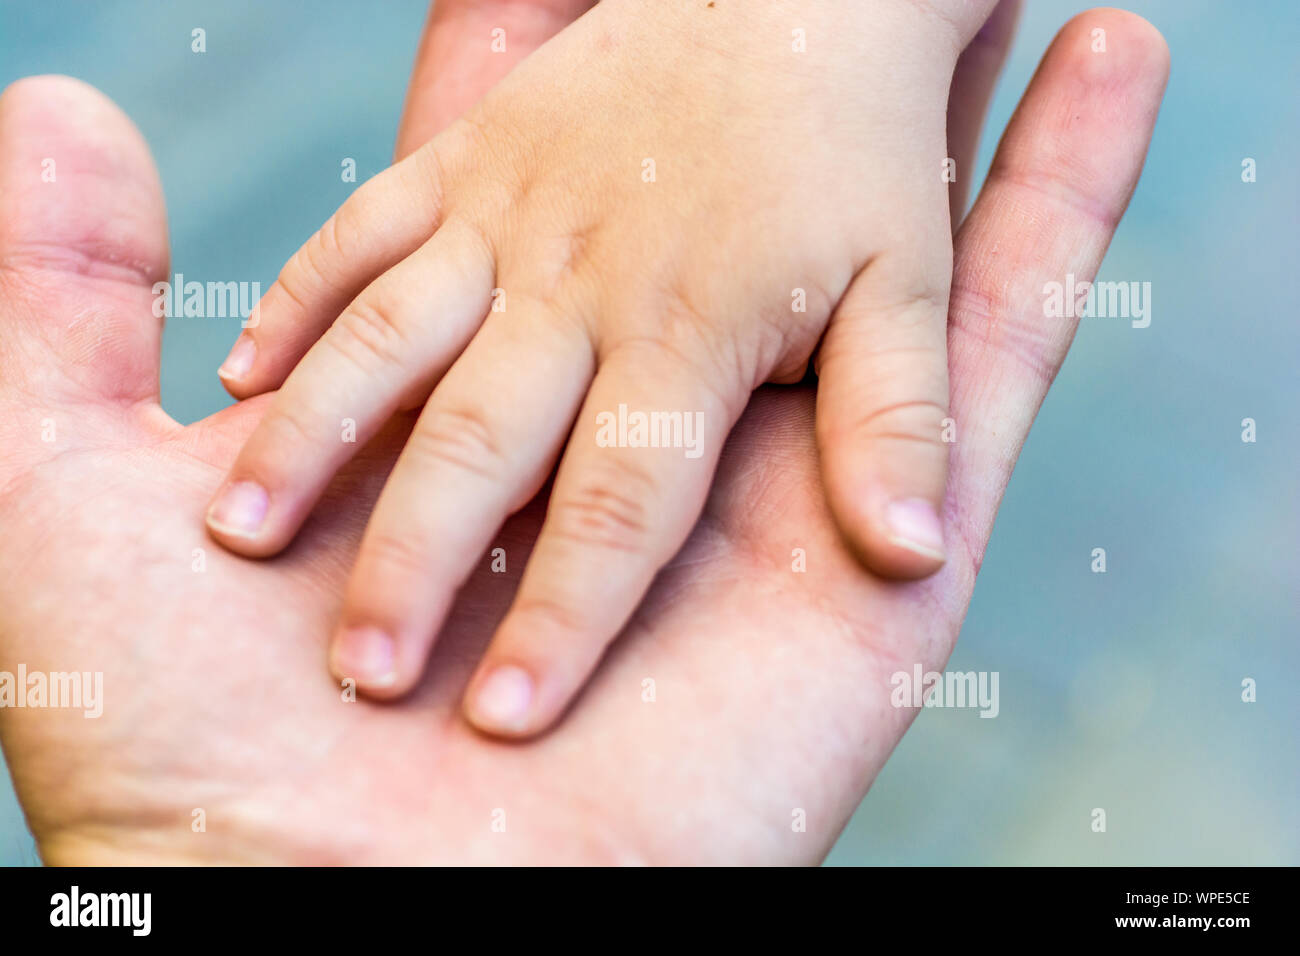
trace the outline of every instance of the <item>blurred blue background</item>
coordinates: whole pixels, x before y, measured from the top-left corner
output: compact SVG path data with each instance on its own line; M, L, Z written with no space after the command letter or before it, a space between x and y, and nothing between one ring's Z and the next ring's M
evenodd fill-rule
M1297 512L1300 386L1295 284L1300 273L1300 12L1294 0L1137 0L1128 5L1162 30L1172 50L1172 77L1143 178L1099 278L1153 283L1152 325L1086 319L1033 432L1004 502L968 620L949 669L999 671L1002 713L991 721L970 710L928 710L918 718L835 849L830 863L977 864L1300 864L1300 692L1300 566ZM171 218L173 269L197 279L272 281L279 266L355 187L340 180L340 160L354 157L360 182L387 166L426 0L23 2L0 0L0 83L45 71L73 74L105 90L143 129L161 171ZM214 372L237 333L238 319L172 322L163 341L163 403L176 418L191 422L229 403ZM980 172L1042 52L1060 25L1085 6L1060 0L1029 0L981 150ZM39 862L4 773L0 773L0 864ZM1107 574L1089 570L1094 547L1107 549ZM207 53L190 52L192 28L207 30ZM1107 809L1107 833L1089 829L1093 807ZM1241 182L1242 158L1257 160L1258 182ZM1258 422L1258 442L1241 442L1241 419ZM1242 703L1241 681L1257 680L1258 702Z

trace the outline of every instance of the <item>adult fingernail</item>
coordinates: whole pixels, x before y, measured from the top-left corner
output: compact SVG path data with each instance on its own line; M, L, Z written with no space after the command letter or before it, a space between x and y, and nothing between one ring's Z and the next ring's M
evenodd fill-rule
M340 678L353 677L361 687L380 688L390 686L396 682L396 644L388 634L374 627L354 627L343 630L336 639L333 650L333 672Z
M475 724L485 730L499 732L510 732L523 730L533 700L534 690L532 678L524 669L512 665L497 666L477 686L470 701L469 714Z
M236 380L242 379L251 369L256 356L256 344L249 335L240 335L229 354L218 371L218 375L223 379Z
M207 524L217 531L242 536L253 536L261 527L268 511L269 499L266 491L259 485L250 481L237 481L226 486L208 509Z
M893 500L887 507L885 517L889 529L891 542L915 553L942 561L946 559L941 521L935 507L928 501L919 497Z

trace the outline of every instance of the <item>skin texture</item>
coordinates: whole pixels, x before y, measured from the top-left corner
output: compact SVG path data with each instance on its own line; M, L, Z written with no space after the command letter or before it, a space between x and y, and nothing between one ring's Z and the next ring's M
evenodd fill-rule
M889 706L889 675L899 669L943 667L960 626L997 505L1028 427L1074 332L1071 320L1044 322L1037 289L1065 271L1091 277L1136 182L1167 74L1167 50L1155 29L1131 14L1101 10L1080 15L1058 36L1011 126L985 188L957 238L950 339L953 410L959 424L944 533L960 545L938 576L912 584L886 583L863 572L841 541L824 503L813 436L814 394L806 387L759 390L731 439L700 523L559 729L523 747L478 735L461 717L457 698L508 600L541 514L534 503L498 536L510 556L509 575L479 570L463 589L426 679L401 703L346 702L319 666L366 516L405 433L399 427L375 440L340 475L294 545L270 563L249 562L207 544L194 516L267 406L266 397L241 403L189 428L175 424L157 406L158 322L151 315L150 283L167 274L165 220L158 180L139 135L113 104L76 80L34 77L0 96L0 321L5 325L0 411L6 454L0 464L0 669L103 671L105 701L99 720L61 709L0 709L0 740L42 855L50 863L222 861L301 862L813 862L823 857L915 713ZM59 184L40 183L41 157L58 158ZM440 93L436 82L417 82L407 107ZM1107 29L1108 54L1089 52L1089 29ZM791 572L792 549L805 550L807 572ZM204 810L206 833L192 832L194 810ZM806 832L791 830L794 811L806 814Z
M287 264L227 363L226 382L239 397L283 385L208 513L213 536L239 554L267 557L285 547L356 444L342 439L344 420L366 441L400 408L424 408L372 518L345 595L332 670L380 698L400 697L416 684L455 594L506 517L533 498L562 456L538 546L468 695L467 715L484 730L523 736L544 730L562 713L699 517L725 438L758 385L800 381L814 358L820 382L816 422L828 503L850 545L871 569L896 578L929 575L945 560L940 508L946 474L948 398L945 328L952 263L947 187L942 175L947 94L958 52L991 4L764 0L750 4L609 0L530 56L463 119L360 189ZM628 411L685 417L687 449L611 445L612 420ZM812 37L812 52L793 51L792 23Z

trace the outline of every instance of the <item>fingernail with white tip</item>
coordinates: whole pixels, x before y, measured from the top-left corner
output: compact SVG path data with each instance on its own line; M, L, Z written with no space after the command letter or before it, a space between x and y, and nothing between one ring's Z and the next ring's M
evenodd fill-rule
M257 483L249 481L236 481L226 486L209 508L206 522L214 530L243 537L251 537L259 531L265 519L269 506L269 498L266 491Z
M256 356L256 344L249 335L241 335L232 348L226 359L217 372L220 377L228 380L237 381L246 376L251 369Z
M392 637L377 628L371 627L352 627L342 631L337 637L332 650L332 668L336 676L343 678L352 677L362 688L382 688L392 686L396 681L396 646Z
M907 498L893 500L887 507L885 516L890 532L890 542L920 555L942 561L946 559L941 521L935 507L927 500L920 498Z

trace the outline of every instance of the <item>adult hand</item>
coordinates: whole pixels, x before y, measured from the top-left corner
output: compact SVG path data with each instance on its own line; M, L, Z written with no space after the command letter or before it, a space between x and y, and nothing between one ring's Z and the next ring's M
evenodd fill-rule
M1044 320L1039 291L1049 279L1093 274L1136 181L1168 70L1164 42L1144 20L1116 11L1092 11L1072 20L1053 44L1005 137L987 184L957 239L950 331L952 413L957 423L945 531L956 552L936 578L893 585L866 576L839 543L823 505L812 435L812 391L799 388L763 390L732 437L705 517L565 721L548 737L521 747L477 736L459 717L458 693L508 599L540 521L536 503L501 533L510 574L480 571L465 589L420 690L398 705L350 701L324 675L325 644L366 515L404 433L396 425L341 476L295 545L273 563L244 562L209 544L195 518L265 403L246 401L188 428L171 421L158 406L158 321L152 318L150 284L168 273L162 195L144 144L121 112L85 85L59 77L22 80L0 98L0 321L7 346L0 361L0 424L8 453L0 464L0 670L103 672L103 715L93 720L72 709L0 709L0 738L43 858L52 863L203 860L331 862L816 861L826 852L915 712L889 706L891 672L942 666L956 637L998 502L1025 434L1074 331L1071 319ZM1092 28L1107 29L1107 54L1090 52ZM57 159L58 182L41 182L42 158ZM806 833L790 827L794 810L806 814ZM792 570L795 548L804 552L807 572Z

